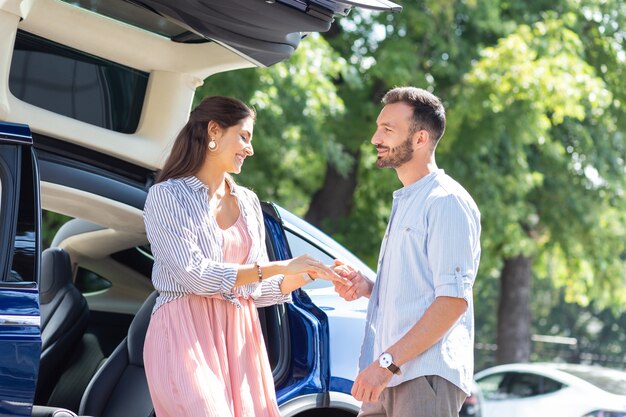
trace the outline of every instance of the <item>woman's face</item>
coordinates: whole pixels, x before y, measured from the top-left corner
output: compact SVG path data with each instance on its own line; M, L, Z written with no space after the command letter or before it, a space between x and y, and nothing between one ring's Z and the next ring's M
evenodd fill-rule
M213 159L212 163L218 163L225 172L237 174L241 172L241 169L246 157L253 155L252 139L254 123L252 117L247 117L239 123L227 129L218 129L214 135L218 148L214 151L208 150L209 156Z

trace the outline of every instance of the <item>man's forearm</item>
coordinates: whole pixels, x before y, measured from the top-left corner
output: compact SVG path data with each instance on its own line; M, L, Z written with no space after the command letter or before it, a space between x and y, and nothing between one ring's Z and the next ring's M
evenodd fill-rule
M459 318L464 314L467 309L467 303L464 299L451 297L437 297L427 310L421 319L397 342L386 350L391 354L396 365L400 366L426 351L440 340L450 329Z

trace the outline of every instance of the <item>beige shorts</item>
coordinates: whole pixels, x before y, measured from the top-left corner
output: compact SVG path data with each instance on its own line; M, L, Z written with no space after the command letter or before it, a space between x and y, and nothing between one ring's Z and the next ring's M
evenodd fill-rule
M432 375L420 377L405 382L397 386L386 388L381 394L378 401L373 403L363 403L361 410L357 417L458 417L460 409L466 397L465 393L458 387L442 377Z

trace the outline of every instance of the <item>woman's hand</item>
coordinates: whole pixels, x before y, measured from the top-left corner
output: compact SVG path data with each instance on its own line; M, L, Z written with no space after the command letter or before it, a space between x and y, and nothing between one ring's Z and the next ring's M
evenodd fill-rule
M346 284L346 279L335 273L332 269L316 259L308 255L302 255L295 258L284 261L281 261L285 270L284 275L293 275L305 273L309 274L313 279L321 278L327 280L338 281Z

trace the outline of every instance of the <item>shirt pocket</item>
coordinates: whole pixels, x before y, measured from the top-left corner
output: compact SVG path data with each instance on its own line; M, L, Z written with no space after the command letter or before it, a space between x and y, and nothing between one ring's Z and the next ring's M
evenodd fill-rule
M396 239L394 247L402 252L409 252L406 254L425 253L425 246L427 239L427 234L426 229L411 223L410 225L400 225L397 231L398 238Z
M410 238L415 239L417 238L423 241L427 240L426 239L426 229L420 225L410 224L403 224L399 226L398 232L409 237Z

